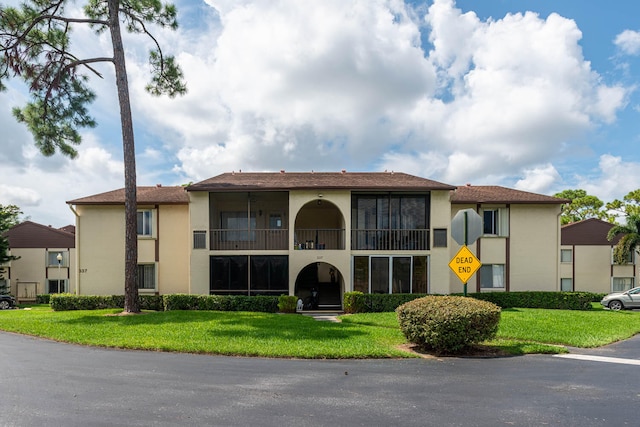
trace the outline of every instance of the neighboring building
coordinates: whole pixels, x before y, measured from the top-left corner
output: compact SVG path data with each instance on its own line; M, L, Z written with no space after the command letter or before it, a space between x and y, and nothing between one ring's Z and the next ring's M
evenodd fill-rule
M29 221L25 221L8 230L5 234L8 238L11 255L19 257L19 259L10 261L5 268L5 280L9 281L11 293L17 297L19 301L35 300L36 295L41 294L67 292L75 292L75 260L75 237L73 233Z
M354 290L377 293L450 293L462 291L462 284L447 266L459 247L450 237L450 221L459 209L472 207L485 218L485 235L470 247L486 265L471 280L478 291L541 290L558 290L560 228L559 223L560 206L566 200L498 187L454 186L402 173L387 172L381 173L291 173L282 171L278 173L226 173L186 187L141 187L138 191L139 229L151 233L140 237L139 263L155 269L155 283L150 291L161 293L272 295L289 294L307 298L314 287L319 291L321 307L340 307L344 292ZM77 212L78 289L81 294L123 294L124 268L124 191L117 191L66 202ZM141 279L139 288L144 292L147 286Z
M562 226L560 253L560 286L563 291L581 291L605 293L622 291L630 289L636 285L637 270L636 265L636 254L631 253L627 264L617 265L613 260L613 248L621 238L619 236L610 242L607 238L608 231L615 225L598 219L592 218Z
M140 293L162 294L181 293L189 293L189 198L183 187L163 187L159 185L154 187L137 187L138 211L138 281ZM76 291L80 294L91 295L124 294L125 230L124 205L125 195L124 188L113 191L69 201L76 216L76 238L78 274Z

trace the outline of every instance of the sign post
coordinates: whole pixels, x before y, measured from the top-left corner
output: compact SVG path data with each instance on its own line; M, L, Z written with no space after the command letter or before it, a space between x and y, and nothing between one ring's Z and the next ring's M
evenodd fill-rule
M464 284L464 296L467 296L467 283L469 279L480 268L481 263L475 255L468 249L467 245L475 242L483 233L483 221L481 216L473 209L464 209L456 213L451 223L451 234L454 240L462 246L458 252L450 262L449 266L451 269Z

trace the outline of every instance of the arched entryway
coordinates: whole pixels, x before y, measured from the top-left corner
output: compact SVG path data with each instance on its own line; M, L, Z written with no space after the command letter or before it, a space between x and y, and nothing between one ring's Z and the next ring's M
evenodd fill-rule
M338 269L334 266L325 262L315 262L308 265L301 270L296 279L295 286L295 295L304 301L305 309L334 310L342 309L342 298L344 286L344 280ZM317 291L317 308L312 306L312 293L314 289Z

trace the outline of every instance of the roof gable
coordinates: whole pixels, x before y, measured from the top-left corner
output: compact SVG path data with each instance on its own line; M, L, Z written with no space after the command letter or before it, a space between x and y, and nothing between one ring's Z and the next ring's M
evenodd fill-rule
M572 223L562 226L561 231L561 245L598 245L609 246L617 244L622 236L618 236L614 239L610 241L606 238L609 231L615 225L595 218L588 219Z
M225 173L191 185L187 187L187 191L262 191L285 190L328 189L407 191L451 190L455 187L435 181L403 173L390 172L288 172L237 172Z
M568 202L568 200L555 197L497 186L476 186L466 185L457 187L456 190L451 192L451 204L481 203L520 204L563 204Z
M75 234L58 229L29 221L25 221L7 230L4 235L9 239L9 248L75 248Z
M183 186L172 186L168 187L158 186L142 186L137 188L136 194L137 198L137 203L141 205L148 204L189 204L189 198ZM68 201L65 203L73 205L123 205L125 202L125 188L111 191L90 196Z

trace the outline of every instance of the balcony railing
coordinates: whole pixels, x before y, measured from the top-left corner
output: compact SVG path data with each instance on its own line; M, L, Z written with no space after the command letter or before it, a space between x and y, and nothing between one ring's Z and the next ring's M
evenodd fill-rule
M351 250L429 250L429 229L393 229L389 230L371 229L361 229L357 230L352 230L352 237Z
M294 242L297 245L295 249L312 250L341 250L345 249L345 229L295 229Z
M217 229L210 231L211 250L288 250L288 229Z

